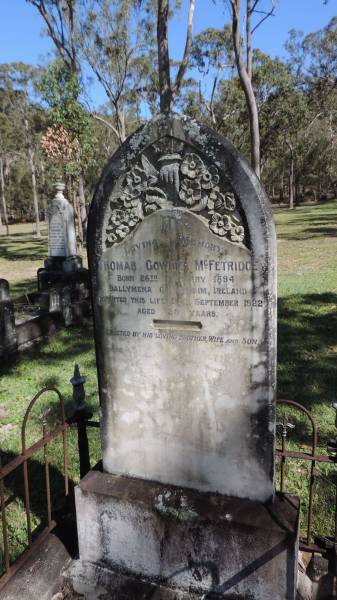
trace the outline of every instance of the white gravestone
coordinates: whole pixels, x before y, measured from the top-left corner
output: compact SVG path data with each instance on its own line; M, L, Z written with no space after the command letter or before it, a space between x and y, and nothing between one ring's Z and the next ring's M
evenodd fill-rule
M103 472L91 470L75 489L80 561L78 573L73 576L76 592L94 586L93 598L105 592L106 597L133 600L148 597L196 599L294 600L296 588L298 501L274 494L276 323L276 243L271 208L257 178L232 145L205 126L187 117L160 115L130 137L109 162L98 186L89 216L88 253L92 283L96 349L102 417ZM118 582L120 573L127 579Z
M56 195L48 207L48 238L49 256L54 257L67 258L72 256L76 256L76 239L73 208L66 198L64 197L63 192L65 187L63 183L56 183Z
M89 256L92 277L102 413L103 464L105 471L208 491L264 501L273 496L273 464L274 444L276 299L275 288L275 236L272 216L262 189L235 150L217 142L217 138L190 122L177 117L171 122L158 119L149 129L152 140L144 137L145 149L125 172L121 170L108 194L105 185L100 186L92 209Z

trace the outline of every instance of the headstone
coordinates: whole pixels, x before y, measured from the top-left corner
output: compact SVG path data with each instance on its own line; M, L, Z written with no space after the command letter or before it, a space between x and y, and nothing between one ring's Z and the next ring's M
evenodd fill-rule
M73 208L63 194L65 186L62 182L55 183L56 195L49 205L47 210L48 222L48 258L45 259L43 269L38 269L37 275L38 279L38 288L41 293L48 291L53 288L62 288L69 285L74 287L79 283L88 284L88 274L87 270L83 268L83 262L81 257L76 254L76 238L74 216L74 212Z
M91 212L91 222L96 221L89 231L89 257L92 276L101 396L104 468L107 472L124 474L198 489L265 501L273 495L276 306L275 283L275 238L273 220L262 190L258 188L244 162L230 149L188 122L174 118L172 137L162 121L163 131L156 131L159 141L155 139L133 161L127 172L123 172L131 161L123 163L111 189L100 187Z
M272 215L264 191L247 164L227 141L194 120L176 116L161 116L134 134L112 159L99 183L90 213L88 235L102 419L103 474L90 474L77 490L78 527L81 559L89 563L163 582L168 586L223 598L235 593L241 598L294 598L296 565L295 551L298 517L296 503L285 509L274 503L276 530L271 526L264 503L274 500L274 479L276 330L276 243ZM252 564L264 555L268 558L259 583L249 570L240 577L241 566ZM289 546L280 522L288 522ZM245 553L251 534L254 538L254 550ZM279 544L281 556L272 553ZM271 568L275 577L267 577Z
M76 240L73 209L70 203L66 199L63 194L65 186L62 182L55 183L56 195L48 207L48 244L49 256L54 257L60 257L64 258L72 256L76 256Z
M47 213L48 217L48 252L49 256L45 263L46 268L50 270L61 270L65 272L75 272L82 268L82 259L76 255L76 238L73 208L63 194L65 186L62 182L55 183L56 195L48 207Z
M17 350L17 337L15 323L15 315L14 306L11 300L8 281L4 279L0 279L0 357L6 357L8 356Z

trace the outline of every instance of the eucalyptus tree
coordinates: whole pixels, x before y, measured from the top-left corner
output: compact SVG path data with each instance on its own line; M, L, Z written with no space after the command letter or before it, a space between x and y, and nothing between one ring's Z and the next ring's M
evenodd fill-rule
M243 7L243 0L225 0L230 7L231 15L233 45L236 65L242 89L244 93L249 117L251 154L251 166L259 178L260 176L260 142L259 119L258 108L252 82L252 67L253 63L252 54L252 35L261 24L268 18L274 15L275 4L275 0L269 0L268 8L265 8L264 0L245 0L245 40L241 33L241 26ZM253 21L257 14L257 22Z
M54 43L57 56L61 59L73 78L80 82L81 76L81 68L78 48L76 42L76 31L78 0L25 0L35 7L43 20L48 34ZM84 187L84 174L82 169L78 175L78 182L79 208L81 224L81 228L84 232L86 228L87 215Z
M36 174L37 166L37 157L39 150L39 142L41 130L43 126L43 117L36 104L31 101L34 96L33 86L39 76L39 69L23 63L0 64L0 84L5 93L11 112L12 117L15 116L15 123L16 149L12 148L10 153L12 161L17 156L22 157L23 153L25 154L29 165L36 227L36 237L40 237L39 199L38 194ZM1 179L2 195L4 187L3 174L2 168ZM18 139L22 141L18 145ZM3 166L3 158L1 163Z
M223 104L218 101L224 92L223 85L224 78L227 80L232 78L235 64L230 25L228 23L222 30L211 28L207 28L194 37L191 53L191 66L196 68L200 74L201 78L198 83L198 101L203 109L206 111L206 120L208 115L211 124L216 130L220 131L223 123L228 117L227 112L222 112Z

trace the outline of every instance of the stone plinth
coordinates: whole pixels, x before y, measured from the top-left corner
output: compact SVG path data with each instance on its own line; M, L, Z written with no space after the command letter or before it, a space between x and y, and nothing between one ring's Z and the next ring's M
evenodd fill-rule
M38 288L40 292L44 292L54 288L58 289L69 286L77 288L80 284L84 284L87 290L89 289L89 279L88 270L84 268L71 272L66 272L61 269L54 270L43 268L45 269L39 269L37 274L38 282Z
M125 586L130 585L130 598L142 598L141 591L152 587L163 592L157 598L232 598L250 600L289 600L295 598L297 565L298 501L295 497L276 495L275 500L267 504L210 493L202 493L189 489L91 471L76 488L77 522L81 563L74 566L73 581L79 592L85 580L102 587L115 599L125 597L118 594L117 583L125 593ZM174 590L181 595L172 595Z

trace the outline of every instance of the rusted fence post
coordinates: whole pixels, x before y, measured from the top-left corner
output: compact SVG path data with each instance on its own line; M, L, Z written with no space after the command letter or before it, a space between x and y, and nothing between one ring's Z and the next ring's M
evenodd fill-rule
M78 437L78 446L80 465L80 477L81 479L87 474L90 469L90 463L89 446L87 432L87 421L92 417L92 413L87 408L85 400L85 392L84 385L86 378L80 374L79 365L75 365L74 374L70 381L73 386L73 392L74 412L68 421L71 424L76 424Z
M335 526L334 539L327 545L328 555L331 570L334 574L336 579L337 575L337 482L336 484L336 493L335 516ZM334 458L334 462L337 463L337 435L334 440L330 440L328 444L327 449L328 453ZM335 421L335 426L337 429L337 403L336 401L332 403L332 405L336 412ZM337 598L337 591L335 588L333 598Z

